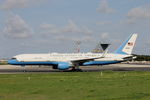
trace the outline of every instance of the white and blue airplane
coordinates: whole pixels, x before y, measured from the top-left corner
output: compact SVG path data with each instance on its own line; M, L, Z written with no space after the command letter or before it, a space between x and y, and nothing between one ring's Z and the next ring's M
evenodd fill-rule
M84 66L99 65L103 65L114 64L130 60L136 58L134 57L136 56L132 55L132 51L135 45L136 40L137 36L137 34L132 34L115 52L111 53L107 53L107 49L104 53L57 53L39 54L23 54L15 56L12 59L8 60L8 64L15 65L25 66L28 65L45 65L52 66L54 70L55 69L64 70L69 69L71 68L75 70L79 68L79 66Z

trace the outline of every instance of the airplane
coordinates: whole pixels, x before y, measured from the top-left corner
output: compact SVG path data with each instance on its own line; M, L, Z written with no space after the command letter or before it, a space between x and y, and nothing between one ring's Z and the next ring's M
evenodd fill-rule
M30 65L37 65L42 66L40 65L52 66L53 69L66 70L70 69L74 70L78 70L79 68L79 66L86 66L99 65L103 65L114 64L123 62L131 60L137 58L133 55L132 54L133 48L134 48L137 36L137 34L132 34L116 51L112 53L108 53L108 52L107 48L104 52L105 53L90 53L92 52L86 53L56 53L38 54L23 54L14 56L12 59L8 60L8 64L15 65L25 66Z

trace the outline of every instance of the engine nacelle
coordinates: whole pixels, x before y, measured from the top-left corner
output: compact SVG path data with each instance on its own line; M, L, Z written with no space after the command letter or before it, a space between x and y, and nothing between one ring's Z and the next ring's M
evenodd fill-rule
M70 68L71 67L69 63L63 62L59 62L58 65L55 65L54 64L53 69L65 70Z
M70 64L65 62L60 62L62 63L58 63L58 69L61 70L65 70L70 68Z

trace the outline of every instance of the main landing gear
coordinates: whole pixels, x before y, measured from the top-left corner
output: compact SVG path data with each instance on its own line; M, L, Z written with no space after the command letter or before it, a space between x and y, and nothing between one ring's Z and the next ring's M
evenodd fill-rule
M83 72L82 69L79 68L79 66L75 67L72 67L71 71L76 72Z

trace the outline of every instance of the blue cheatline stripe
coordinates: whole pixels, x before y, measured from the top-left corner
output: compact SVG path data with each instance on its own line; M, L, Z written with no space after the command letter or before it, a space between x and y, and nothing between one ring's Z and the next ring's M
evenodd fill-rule
M52 65L65 64L66 65L67 64L68 66L68 62L19 62L16 60L10 60L9 59L8 64L15 65ZM83 66L94 65L103 65L112 64L119 63L122 61L91 61L83 63Z
M121 54L128 54L122 51L123 49L129 41L131 39L132 35L120 46L114 53Z
M91 62L86 62L83 64L84 66L93 65L103 65L114 64L122 62L120 61L89 61Z
M57 65L59 63L57 62L48 62L50 61L42 62L19 62L16 60L10 60L9 59L8 64L15 65Z

